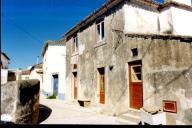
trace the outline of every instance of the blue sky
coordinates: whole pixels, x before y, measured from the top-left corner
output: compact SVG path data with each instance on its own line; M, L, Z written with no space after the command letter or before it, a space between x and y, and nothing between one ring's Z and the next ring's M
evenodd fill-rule
M36 63L37 55L41 57L41 53L44 42L49 39L53 40L57 40L62 39L63 34L88 15L93 11L102 5L106 0L2 0L2 21L1 26L2 24L1 31L1 51L5 52L11 58L9 67L14 69L19 68L26 68L31 65Z

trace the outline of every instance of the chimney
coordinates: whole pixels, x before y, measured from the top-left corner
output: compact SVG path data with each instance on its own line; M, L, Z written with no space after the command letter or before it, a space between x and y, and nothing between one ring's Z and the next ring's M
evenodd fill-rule
M174 2L187 5L190 6L192 6L192 0L165 0L165 3L170 2Z

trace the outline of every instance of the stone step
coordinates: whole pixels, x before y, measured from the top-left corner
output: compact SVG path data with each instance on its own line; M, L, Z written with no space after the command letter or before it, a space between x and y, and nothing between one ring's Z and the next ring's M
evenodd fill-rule
M117 122L123 125L138 125L140 123L133 121L129 120L120 118L118 117L116 120Z
M124 124L129 124L138 125L141 120L140 111L135 111L129 110L128 112L123 114L118 117L117 116L117 121Z

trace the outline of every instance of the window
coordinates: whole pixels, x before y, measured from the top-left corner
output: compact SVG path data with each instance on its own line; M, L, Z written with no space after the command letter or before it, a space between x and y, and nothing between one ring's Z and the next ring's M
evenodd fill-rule
M73 37L73 52L77 52L78 50L78 39L77 35Z
M137 48L133 48L132 50L131 48L132 54L133 57L138 56L138 49Z
M97 25L97 41L99 42L104 40L105 35L104 24L104 20L100 21Z
M133 65L135 66L131 66L131 78L132 82L141 82L142 78L141 73L142 68L141 70L141 65Z

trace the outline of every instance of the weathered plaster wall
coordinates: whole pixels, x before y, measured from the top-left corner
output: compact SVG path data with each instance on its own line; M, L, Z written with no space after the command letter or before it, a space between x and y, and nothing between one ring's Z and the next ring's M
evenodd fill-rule
M174 40L154 40L150 45L150 40L145 47L149 46L148 52L143 60L143 69L144 101L144 105L153 104L163 107L162 100L168 100L177 101L177 105L178 113L176 114L172 114L172 117L176 119L176 124L188 123L192 124L192 119L191 121L192 112L190 112L192 108L192 102L191 91L192 83L191 85L192 79L192 42L185 42ZM185 112L188 111L188 113ZM170 116L170 114L167 115Z
M131 47L138 47L139 53L138 59L142 59L143 88L144 106L151 105L159 105L163 110L163 100L168 100L177 101L177 105L178 113L174 114L167 113L168 118L169 116L168 124L192 124L191 116L192 114L191 110L192 108L191 91L192 83L191 85L192 79L192 42L182 41L175 39L165 39L162 36L161 39L141 38L137 37L133 37L135 38L126 37L126 42L122 47L122 48L118 54L124 53L128 57L126 57L128 61L131 61L131 57L129 53ZM170 117L171 119L176 121L170 121ZM120 108L124 109L123 107ZM128 92L129 94L129 89Z
M18 124L36 124L38 120L39 114L39 94L40 84L38 80L27 80L25 81L20 81L10 82L6 84L1 85L1 115L3 114L7 114L11 116L12 118L12 120L11 121Z
M79 41L79 50L76 54L72 52L72 47L73 43L71 38L66 44L67 48L67 81L68 87L67 91L71 94L69 98L73 99L74 94L73 93L73 83L72 64L78 64L78 99L81 100L85 100L83 101L89 100L93 101L92 104L98 104L99 102L99 88L97 85L97 68L104 67L108 64L112 63L111 62L109 51L113 45L111 42L113 38L114 31L123 31L124 25L124 19L123 10L121 9L122 5L121 6L117 8L112 12L108 12L108 16L104 16L105 26L105 32L106 38L101 42L97 42L96 35L96 25L95 23L91 24L88 28L78 33ZM108 102L107 99L106 102ZM108 49L106 50L103 49ZM104 58L106 57L107 59Z

